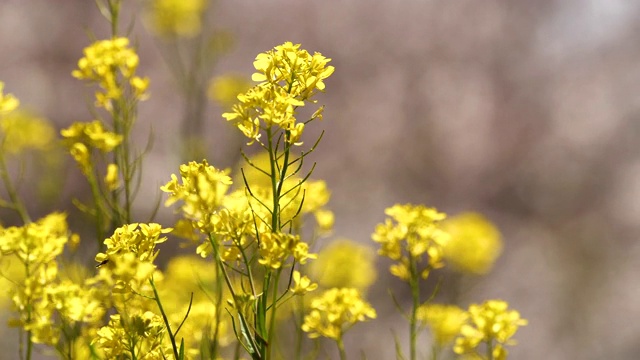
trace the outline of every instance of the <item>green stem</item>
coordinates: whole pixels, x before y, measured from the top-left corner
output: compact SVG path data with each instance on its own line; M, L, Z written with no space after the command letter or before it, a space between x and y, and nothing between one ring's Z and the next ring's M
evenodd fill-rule
M297 319L296 333L295 350L295 359L300 359L302 350L303 333L301 327L304 321L304 296L299 296L296 298L297 304L296 311L295 315Z
M106 228L105 224L104 209L101 204L102 198L97 180L94 174L94 169L91 163L91 168L87 170L86 176L90 187L94 203L95 210L96 214L96 232L98 247L100 249L102 249L104 245L105 233Z
M168 332L171 342L172 347L174 354L176 360L180 358L178 350L175 339L175 336L172 331L165 312L161 303L160 298L155 285L152 277L149 281L153 290L154 295L154 299L158 307Z
M27 212L26 208L18 195L17 191L13 184L9 175L4 156L0 151L0 175L3 181L8 194L12 204L13 209L17 212L22 220L24 224L32 222Z
M273 347L275 331L276 315L277 306L278 290L279 281L281 273L281 269L279 269L276 274L274 283L273 287L271 305L270 307L271 311L269 322L268 343L272 346L268 346L267 355L267 359L271 359L271 350Z
M420 304L419 299L420 292L419 291L419 275L417 269L417 265L415 259L411 256L409 257L410 267L410 283L412 298L412 305L410 321L410 360L416 360L416 343L418 330L417 325L417 311Z
M487 340L487 359L490 360L494 360L493 351L493 341L494 340L491 339Z
M336 341L340 356L340 360L346 360L347 357L346 354L343 341L341 336L340 335Z
M120 6L120 0L108 0L109 8L111 15L111 28L112 36L115 37L117 36L118 22Z

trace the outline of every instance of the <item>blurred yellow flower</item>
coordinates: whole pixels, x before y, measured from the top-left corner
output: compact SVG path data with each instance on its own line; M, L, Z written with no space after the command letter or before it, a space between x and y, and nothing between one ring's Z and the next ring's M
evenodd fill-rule
M113 191L117 189L119 185L118 172L118 166L115 164L109 164L107 167L107 172L104 179L104 182L108 191Z
M429 327L436 343L442 346L446 345L453 341L455 337L459 335L462 327L466 322L468 318L466 311L454 305L431 304L427 303L420 306L417 310L416 318Z
M374 264L375 258L375 253L371 248L347 239L339 239L332 242L325 248L318 253L318 259L309 265L309 272L313 278L317 280L320 285L326 288L354 288L364 291L374 282L377 276L377 272Z
M7 115L0 117L0 127L1 151L10 154L17 154L27 149L31 149L43 151L51 148L55 135L53 127L48 120L22 110L18 110L8 113Z
M4 94L3 89L4 91L4 82L0 81L0 115L9 113L19 107L19 101L16 97L11 94Z
M502 246L501 235L498 229L482 215L475 213L465 213L445 220L442 225L443 229L449 233L451 237L449 242L444 246L444 260L456 270L464 273L479 274L485 274L489 272L502 250Z
M211 80L207 93L209 98L220 103L220 104L226 108L230 106L237 101L238 94L246 92L251 86L250 82L240 75L223 75L215 78Z
M164 37L192 37L196 35L201 31L203 15L208 6L208 0L149 0L145 18L148 25L155 34Z

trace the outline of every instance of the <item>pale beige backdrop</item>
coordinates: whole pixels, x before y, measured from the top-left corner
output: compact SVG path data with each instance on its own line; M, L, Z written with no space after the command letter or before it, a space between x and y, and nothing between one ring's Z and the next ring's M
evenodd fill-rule
M337 216L336 234L368 243L375 224L383 219L383 209L397 202L423 203L453 214L466 210L481 211L498 224L504 235L505 251L489 276L474 280L462 300L463 304L496 297L505 299L531 322L517 333L519 344L511 350L511 359L536 360L596 359L637 359L640 355L640 245L637 240L640 233L640 0L447 1L439 0L340 1L220 0L210 9L209 26L232 32L236 47L215 66L214 73L238 72L250 75L254 55L289 40L332 58L337 72L327 81L327 93L317 98L327 106L322 126L327 132L314 158L318 163L314 177L325 179L334 194L330 204ZM91 120L85 106L91 91L69 75L88 42L85 30L90 29L101 38L109 33L92 0L1 0L0 5L0 79L26 106L52 119L59 129L79 120ZM144 215L152 207L157 189L180 164L178 136L183 105L156 43L138 20L132 36L139 41L141 62L140 73L151 77L151 98L140 106L141 145L150 126L157 138L145 168L145 183L137 211ZM375 323L359 325L346 337L352 358L358 358L361 347L372 360L394 359L391 328L403 339L407 333L386 292L393 285L400 297L408 292L390 282L384 261L379 262L381 276L369 296L381 316ZM220 118L220 108L210 103L205 116L209 161L219 167L233 166L243 139ZM67 165L65 190L54 206L76 214L69 204L71 196L81 197L85 188L72 163ZM170 226L171 210L163 209L158 220ZM0 212L4 224L16 220L6 212ZM130 11L139 11L138 2L125 1ZM40 216L52 209L31 209ZM17 358L3 350L1 359ZM71 218L74 227L82 221Z

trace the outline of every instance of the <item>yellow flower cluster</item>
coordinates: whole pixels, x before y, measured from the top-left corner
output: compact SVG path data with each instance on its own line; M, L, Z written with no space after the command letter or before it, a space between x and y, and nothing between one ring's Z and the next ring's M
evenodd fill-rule
M171 180L160 189L165 192L170 194L164 205L169 206L181 200L180 210L186 219L197 222L198 227L205 233L212 232L212 228L211 217L220 207L228 189L232 183L231 179L228 175L228 171L224 170L219 170L212 166L205 159L201 163L191 162L180 166L180 181L175 174L171 174Z
M389 216L383 224L378 224L371 238L382 245L378 253L398 262L390 267L391 273L404 280L409 280L412 267L416 266L424 255L428 256L428 268L422 272L423 279L428 276L430 268L439 268L443 266L443 248L449 240L449 235L440 228L440 222L447 216L435 209L417 205L405 204L407 205L395 205L385 210L385 214Z
M19 107L19 101L16 97L11 94L4 94L4 82L0 81L0 115L7 114Z
M0 228L0 261L9 256L16 257L24 267L22 278L10 292L14 307L20 317L10 321L10 326L19 327L31 332L32 341L39 343L54 344L58 341L60 328L54 326L54 312L60 311L64 317L77 321L89 321L90 318L78 313L83 311L78 304L68 303L66 305L62 302L71 300L58 295L63 292L72 290L70 286L58 283L58 266L56 259L63 251L65 245L69 240L69 234L65 214L59 213L53 213L35 222L29 223L21 227ZM93 304L88 303L80 305L96 308Z
M205 159L202 163L191 162L180 167L180 181L175 174L168 183L161 187L162 191L170 193L165 205L169 206L180 201L180 210L184 218L189 223L182 222L180 232L188 238L194 238L192 230L197 228L205 237L215 236L217 243L221 245L219 249L221 257L224 261L237 261L240 257L240 247L245 248L251 238L259 241L259 263L273 269L279 269L291 255L298 262L304 264L308 258L315 258L314 254L309 253L308 244L301 241L300 237L271 229L271 213L263 205L273 203L269 188L258 185L251 188L252 195L248 195L244 188L227 193L232 183L227 171L221 171L209 165ZM309 195L304 207L300 204L301 196L295 197L295 191L291 191L281 198L283 217L292 221L302 206L302 213L316 211L329 200L326 186L319 184L308 186ZM204 257L208 256L213 251L211 243L208 239L198 246L197 253Z
M79 60L77 69L72 72L73 77L97 83L103 90L96 92L96 106L111 110L113 106L112 101L120 101L125 93L124 81L129 84L130 96L136 100L144 100L149 83L149 79L139 77L135 75L139 62L139 58L134 49L129 47L129 39L122 37L107 40L96 41L84 50L84 57Z
M362 322L377 317L375 309L361 297L359 290L351 288L334 288L325 292L318 297L312 300L310 307L310 312L305 316L302 330L308 333L310 338L325 337L336 340L340 340L345 332L358 322Z
M444 248L444 257L447 263L460 272L480 275L488 273L501 252L502 248L501 236L499 230L481 214L473 213L465 213L446 219L442 225L444 230L450 234L451 238Z
M155 245L166 241L167 237L161 236L173 230L163 228L157 223L143 224L133 223L121 227L115 230L113 235L103 242L107 247L105 253L98 253L95 258L100 268L99 278L109 283L114 282L113 293L136 292L147 283L154 273L156 268L153 262L159 251L155 249Z
M202 17L208 5L208 0L150 0L146 16L147 22L151 28L157 35L165 37L191 37L196 35L201 31L202 23Z
M129 359L152 360L160 360L167 359L167 354L171 353L170 347L163 344L163 339L166 333L166 329L161 317L153 312L148 311L143 313L127 317L117 314L111 315L108 325L99 329L93 342L104 352L104 358L111 359Z
M229 121L233 121L243 134L249 138L251 143L260 139L262 130L269 132L275 126L287 132L285 140L288 144L298 144L303 131L305 122L296 122L296 108L304 106L306 101L311 101L316 89L322 91L325 87L324 80L334 72L334 66L326 66L330 60L319 53L311 55L305 50L300 49L300 45L287 42L269 51L259 54L253 64L257 72L253 74L252 79L260 84L237 96L239 103L233 106L231 112L224 113L223 117ZM321 118L322 107L312 115L312 119Z
M259 242L261 259L258 260L260 264L267 266L273 269L277 269L281 267L286 260L291 256L300 264L305 264L308 259L315 259L317 255L309 253L309 248L307 243L301 241L299 235L294 235L280 232L276 233L270 232L265 232L260 234Z
M92 150L96 149L104 153L112 152L123 140L122 136L105 129L103 124L99 119L88 123L78 122L72 124L69 128L61 130L61 134L64 139L63 143L67 147L84 174L88 175L93 168L94 164L91 158Z
M506 359L508 353L504 346L516 343L511 338L516 332L520 326L527 325L527 320L521 318L518 311L508 309L508 303L501 300L489 300L481 304L471 304L468 310L469 318L470 322L461 327L461 336L456 339L454 350L457 354L477 354L479 345L486 344L492 347L493 359L500 360Z

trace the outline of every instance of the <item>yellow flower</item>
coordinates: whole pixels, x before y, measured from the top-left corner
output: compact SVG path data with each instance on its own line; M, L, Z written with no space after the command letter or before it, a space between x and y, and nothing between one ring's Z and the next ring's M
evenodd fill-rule
M466 322L468 318L468 314L462 309L454 305L428 304L428 303L420 306L417 310L416 318L425 325L429 326L433 335L434 339L440 346L444 346L453 341L455 337L459 335L462 327Z
M449 235L440 228L440 222L447 216L433 208L428 208L421 205L396 205L384 211L389 216L384 223L377 225L372 239L382 245L377 253L398 262L391 267L391 272L402 279L407 280L410 273L410 264L420 262L424 256L428 259L429 268L439 268L444 266L443 257L443 248L449 240ZM428 268L421 273L424 279L428 274Z
M511 338L516 332L520 326L524 326L528 323L526 319L522 319L518 311L508 309L508 303L501 300L489 300L481 304L474 304L470 305L468 311L470 322L462 326L461 331L461 336L456 339L454 350L457 354L469 354L478 352L478 347L482 344L491 344L493 351L493 357L496 359L506 359L507 352L503 345L512 345L516 343Z
M120 314L111 315L109 323L98 330L97 335L92 344L96 345L104 354L105 358L111 359L130 358L135 358L149 360L159 360L166 358L164 354L171 353L171 349L165 342L166 329L162 317L149 311L127 317Z
M260 83L236 97L239 102L232 107L230 111L222 115L228 121L233 121L240 131L251 140L249 144L260 140L261 130L270 131L274 127L281 129L287 134L285 141L290 144L301 145L300 139L304 129L304 123L296 121L296 109L310 102L316 90L322 91L325 87L324 80L333 73L334 68L326 65L330 60L318 53L311 55L305 50L300 49L300 44L293 45L290 41L264 53L259 54L254 62L257 72L253 74L252 80ZM315 112L311 119L320 118L320 112Z
M310 307L310 312L305 316L302 330L309 333L309 338L325 337L337 340L341 339L344 333L356 323L376 318L376 311L362 298L360 293L357 289L349 288L334 288L325 292L318 297L312 300Z
M451 264L454 269L465 273L478 274L484 274L488 273L501 252L502 248L501 235L497 228L482 215L474 213L466 213L446 220L443 224L443 229L451 235L451 240L444 246L444 257L448 264Z
M309 265L309 271L319 284L326 288L341 287L355 288L361 290L365 290L375 281L377 274L374 263L375 257L374 251L368 247L347 239L339 239L331 242L328 246L318 253L318 259Z
M210 223L209 218L220 206L228 189L232 183L231 178L227 175L229 170L219 170L214 167L209 165L205 159L201 163L191 162L180 166L180 181L175 174L171 174L171 180L160 189L165 192L170 194L164 205L169 206L179 201L183 202L180 209L187 219L201 222L206 228Z
M303 295L318 288L318 284L312 283L310 279L306 276L302 276L299 271L293 271L293 281L294 285L291 289L294 295Z
M0 115L7 114L19 107L19 101L16 97L11 94L4 94L3 89L4 91L4 82L0 81Z
M117 37L112 39L97 41L88 47L84 49L84 57L78 61L78 68L71 73L74 77L96 83L101 87L101 91L96 92L96 106L112 110L112 101L119 100L129 91L134 100L142 100L146 98L145 90L148 86L148 79L139 78L135 74L139 62L139 58L135 51L129 47L129 39L122 37ZM129 84L129 88L125 87L123 79Z
M280 232L278 233L266 232L260 234L260 247L259 252L261 256L258 262L273 269L277 269L281 267L288 257L292 256L299 264L305 264L307 259L315 259L317 256L308 252L308 245L300 240L300 236Z
M110 284L114 284L113 293L121 293L133 291L140 292L140 288L145 286L156 272L156 267L153 263L158 254L155 245L166 241L167 237L161 236L173 230L164 228L155 223L143 224L134 223L117 228L112 236L104 241L107 248L104 253L98 253L95 258L100 268L98 278Z
M116 190L119 186L118 175L118 166L115 164L109 164L107 168L107 172L105 176L104 182L106 186L107 190L112 191Z
M105 129L103 123L99 119L88 123L78 122L73 123L69 128L61 130L61 135L63 136L65 145L69 148L73 147L77 143L83 144L90 149L97 149L104 153L110 152L123 141L123 136L109 131Z
M146 15L146 19L153 32L160 36L167 37L192 37L200 33L202 25L202 17L208 5L208 0L150 0Z

